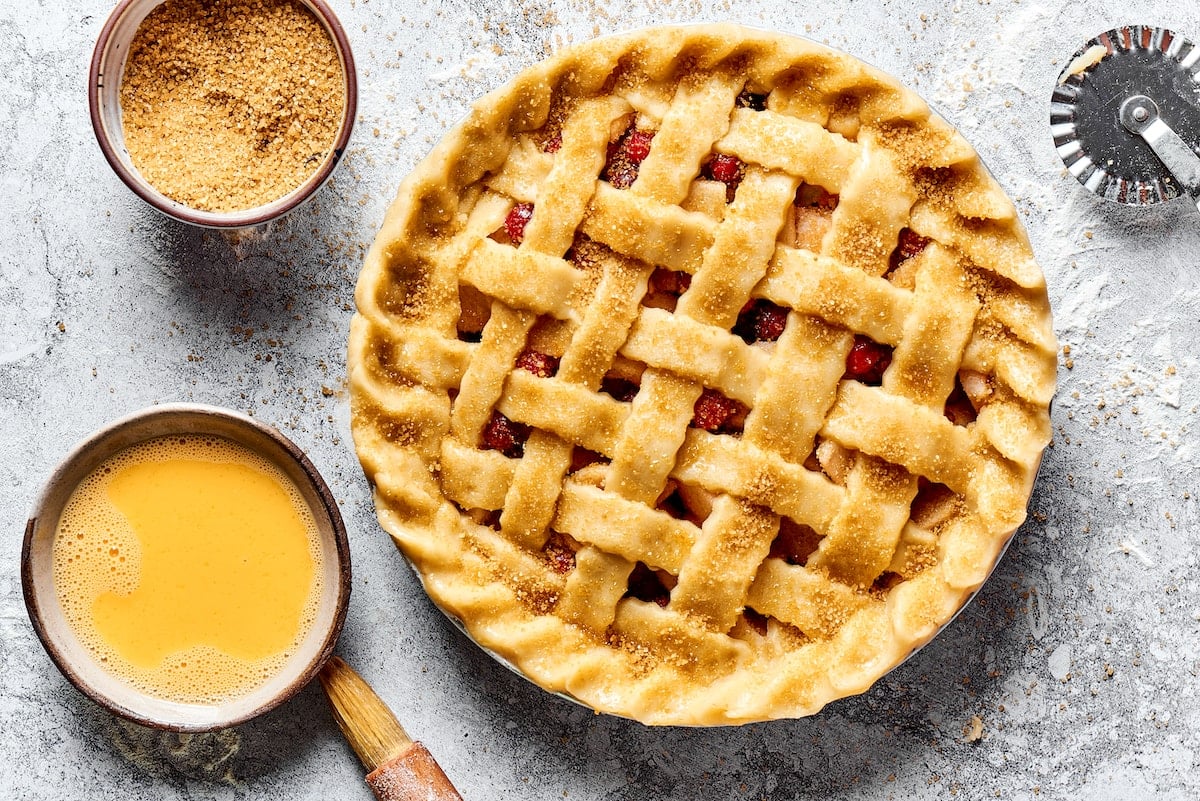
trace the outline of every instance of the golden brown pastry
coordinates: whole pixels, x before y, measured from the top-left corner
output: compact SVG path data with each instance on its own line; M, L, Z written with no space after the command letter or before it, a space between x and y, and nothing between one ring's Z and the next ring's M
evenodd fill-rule
M801 39L728 25L650 29L578 45L530 68L481 101L403 183L360 276L349 350L354 439L383 525L418 569L430 596L477 640L545 688L570 695L597 710L656 724L717 725L811 714L832 699L861 692L939 630L983 581L1024 513L1049 429L1056 351L1045 284L1012 205L963 138L897 81L844 54Z

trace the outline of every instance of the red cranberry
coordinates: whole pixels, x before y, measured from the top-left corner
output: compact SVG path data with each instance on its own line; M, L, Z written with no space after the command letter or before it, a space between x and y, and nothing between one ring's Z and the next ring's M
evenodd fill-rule
M571 461L568 472L573 473L591 465L607 461L603 455L581 447L577 446L572 449Z
M667 293L677 296L681 295L690 287L692 276L685 272L678 272L659 267L654 270L650 278L650 286L653 291Z
M610 167L615 160L623 156L623 151L624 133L621 136L614 140L608 142L606 150L606 169Z
M712 432L722 431L735 416L746 411L746 407L738 401L729 398L715 390L706 388L695 404L693 422L696 427Z
M891 254L889 260L889 271L897 268L904 262L918 255L927 247L931 240L920 235L908 228L904 228L900 232L897 248Z
M483 442L486 449L501 451L506 456L513 458L523 455L523 447L530 434L529 427L511 420L499 412L494 411L483 432Z
M717 154L704 166L703 173L707 178L725 183L726 189L726 203L733 201L737 188L744 176L744 165L738 157L722 154Z
M651 143L656 132L634 129L628 136L624 143L624 152L634 164L639 164L646 159L650 152Z
M879 344L864 336L855 336L854 343L846 361L846 377L870 385L881 385L883 375L892 361L892 348Z
M760 307L755 323L755 334L760 341L775 341L782 335L786 326L788 312L784 308L767 303Z
M630 128L615 141L609 143L606 164L602 176L615 188L626 189L637 179L639 165L649 154L655 132Z
M639 387L636 383L614 376L606 376L602 381L601 390L621 402L631 402L636 395Z
M505 229L513 245L519 245L523 239L525 228L533 214L534 206L530 203L518 203L509 212L504 222Z
M781 336L786 326L788 311L784 308L765 300L751 300L744 307L733 330L748 343L759 341L775 341Z
M743 169L743 164L737 157L724 154L716 154L707 166L708 174L712 179L729 185L740 181Z
M520 354L516 363L516 367L530 372L540 377L548 378L556 374L559 364L559 358L535 351L527 350Z

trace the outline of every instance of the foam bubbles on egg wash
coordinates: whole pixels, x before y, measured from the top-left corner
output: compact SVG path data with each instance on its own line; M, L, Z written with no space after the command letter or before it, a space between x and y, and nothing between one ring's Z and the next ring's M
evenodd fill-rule
M56 593L66 619L83 645L109 672L150 695L182 703L216 704L247 694L280 672L313 627L322 590L322 558L316 520L297 487L275 464L237 443L214 436L169 436L137 444L108 459L77 486L63 511L54 541L53 564Z

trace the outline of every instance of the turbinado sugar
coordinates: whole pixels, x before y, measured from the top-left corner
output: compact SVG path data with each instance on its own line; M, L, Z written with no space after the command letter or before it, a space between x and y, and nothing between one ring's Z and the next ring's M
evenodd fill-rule
M135 167L150 184L172 199L199 211L228 212L253 208L274 201L301 185L325 161L337 136L346 101L345 83L337 51L326 28L306 6L294 0L168 0L150 13L137 30L126 63L120 93L125 144Z

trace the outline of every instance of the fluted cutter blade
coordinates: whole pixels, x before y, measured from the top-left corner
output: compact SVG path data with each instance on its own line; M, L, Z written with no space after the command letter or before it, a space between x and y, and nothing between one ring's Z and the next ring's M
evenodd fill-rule
M1194 151L1200 153L1200 48L1170 30L1147 26L1126 26L1112 29L1088 41L1066 65L1054 89L1051 102L1051 130L1056 148L1068 170L1088 189L1108 199L1129 205L1145 205L1169 200L1181 194L1180 186L1144 140L1123 127L1118 116L1122 101L1133 95L1147 95L1156 101L1162 118Z

